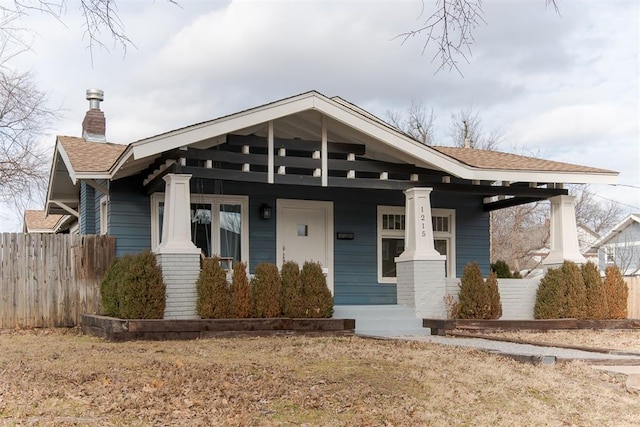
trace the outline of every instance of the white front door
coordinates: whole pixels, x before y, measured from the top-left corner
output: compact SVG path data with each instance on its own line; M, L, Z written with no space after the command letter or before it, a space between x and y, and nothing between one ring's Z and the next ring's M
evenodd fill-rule
M277 230L276 244L277 248L277 263L280 268L284 261L296 261L302 269L304 261L311 261L320 263L326 276L329 289L333 292L333 202L297 200L279 199L276 202Z

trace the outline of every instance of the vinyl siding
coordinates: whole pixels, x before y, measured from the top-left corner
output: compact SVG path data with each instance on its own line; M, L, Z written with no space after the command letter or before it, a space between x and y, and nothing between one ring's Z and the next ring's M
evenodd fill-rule
M334 292L336 304L396 304L396 284L380 284L377 279L377 205L404 206L406 196L400 191L350 189L239 183L204 180L192 180L192 197L201 194L241 195L249 197L249 265L251 274L260 262L276 263L276 227L277 221L276 198L291 199L333 201L334 206L334 231L354 233L354 240L337 240L334 234ZM150 198L144 194L140 184L141 179L136 177L112 182L109 209L109 233L116 237L116 255L135 252L150 248ZM456 209L456 275L461 276L466 262L477 261L485 275L489 270L489 214L482 211L482 199L478 197L473 198L457 195L432 193L432 204L434 208ZM273 208L273 217L269 220L260 220L259 209L263 203Z
M116 238L116 256L121 256L130 253L135 253L150 249L151 244L150 209L150 198L144 194L140 177L134 177L115 181L111 185L108 208L108 232Z
M87 234L96 234L95 225L95 189L84 182L80 182L80 205L79 209L80 221L80 234L86 235Z

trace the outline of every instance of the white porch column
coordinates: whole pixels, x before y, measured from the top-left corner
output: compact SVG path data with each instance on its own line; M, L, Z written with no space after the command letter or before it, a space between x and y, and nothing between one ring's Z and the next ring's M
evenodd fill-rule
M550 198L551 205L550 220L550 252L543 262L545 270L559 266L566 260L574 262L578 264L585 264L586 260L580 251L577 230L574 201L576 197L567 195L560 195Z
M395 258L397 275L397 302L415 309L416 318L446 318L446 309L444 299L446 292L445 257L435 250L434 245L430 199L431 188L412 188L405 191L406 202L405 213L405 250L399 257Z
M161 242L156 251L158 262L162 270L163 278L166 285L166 303L164 319L197 319L196 302L197 298L196 283L200 269L200 250L191 242L190 225L190 195L189 182L192 175L184 174L168 174L163 178L166 182L162 237Z

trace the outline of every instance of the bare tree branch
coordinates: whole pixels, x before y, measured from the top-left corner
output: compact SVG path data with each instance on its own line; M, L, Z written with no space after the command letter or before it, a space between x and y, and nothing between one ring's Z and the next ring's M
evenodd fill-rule
M487 23L484 18L483 4L481 0L422 0L422 8L419 18L425 13L425 1L435 3L433 11L424 22L416 29L402 33L396 37L402 40L402 44L415 37L421 37L424 41L422 52L424 54L431 45L435 45L435 52L432 58L431 62L438 60L439 64L435 74L445 67L449 71L454 70L463 76L458 64L461 59L468 63L472 53L471 46L475 42L474 31L481 25ZM556 0L545 0L546 7L552 6L559 16L560 12Z
M46 95L38 90L30 73L17 73L0 67L0 201L12 203L19 211L26 205L35 201L41 201L45 191L48 174L49 154L44 152L38 140L56 114L46 108Z
M480 25L486 23L483 17L482 0L436 0L435 9L428 17L419 28L401 34L397 37L402 39L403 44L411 38L419 36L424 37L423 55L431 44L436 44L436 52L432 58L432 62L439 58L440 65L435 73L446 67L450 71L455 69L461 76L463 75L458 65L460 57L466 62L469 62L467 55L471 55L471 46L474 42L473 31ZM423 12L425 7L423 0Z
M434 127L434 122L435 118L433 108L431 108L429 112L422 101L412 100L410 107L408 107L404 114L396 111L387 111L387 115L391 124L410 136L426 145L434 145L433 137Z
M452 115L452 121L450 129L450 133L454 146L490 150L495 150L501 142L503 137L502 133L499 129L495 129L489 132L485 132L479 112L473 108L468 108Z

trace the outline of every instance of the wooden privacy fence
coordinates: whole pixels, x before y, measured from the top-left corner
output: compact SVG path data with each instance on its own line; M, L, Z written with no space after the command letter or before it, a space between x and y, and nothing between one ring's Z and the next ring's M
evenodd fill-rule
M640 276L628 276L624 278L628 286L628 318L633 319L640 319Z
M108 236L84 235L2 233L0 237L0 328L74 326L80 324L81 315L85 313L91 314L100 312L100 282L106 270L115 258L115 238Z

